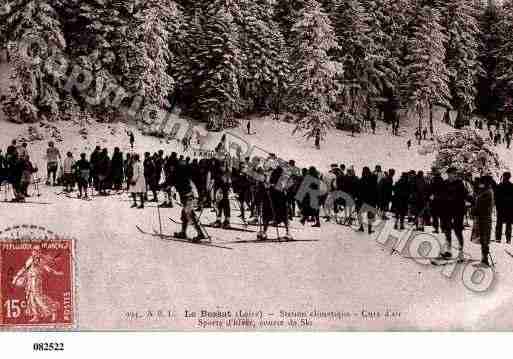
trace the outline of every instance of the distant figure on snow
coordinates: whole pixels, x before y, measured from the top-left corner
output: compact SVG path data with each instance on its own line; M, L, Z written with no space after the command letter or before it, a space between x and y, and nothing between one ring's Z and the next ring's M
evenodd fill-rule
M407 141L407 145L408 151L410 149L412 144L411 140L409 140Z
M134 146L135 140L133 132L129 132L129 140L132 151L134 148Z

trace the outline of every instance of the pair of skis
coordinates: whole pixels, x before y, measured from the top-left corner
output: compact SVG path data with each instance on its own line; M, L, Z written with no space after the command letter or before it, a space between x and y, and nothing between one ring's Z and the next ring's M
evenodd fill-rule
M211 228L218 229L222 229L232 231L244 232L249 233L256 233L256 231L242 228L233 227L229 227L225 228L221 226L220 227L210 224L200 224L201 227ZM170 217L168 217L169 220L178 225L181 225L182 223L178 221L176 221Z
M169 234L161 234L157 231L153 229L153 233L145 231L140 227L136 225L136 227L141 234L148 235L159 238L165 240L172 241L189 244L196 245L212 247L230 250L234 249L233 248L221 245L215 244L211 242L199 241L193 241L189 239L179 238L173 235Z

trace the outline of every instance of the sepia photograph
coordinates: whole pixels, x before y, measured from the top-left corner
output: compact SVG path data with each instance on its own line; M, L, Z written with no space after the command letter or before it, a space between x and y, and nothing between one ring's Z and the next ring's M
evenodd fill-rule
M513 330L513 181L513 0L0 0L0 342L3 333L159 332L244 333L409 332L509 332ZM66 341L30 341L31 351L66 351Z

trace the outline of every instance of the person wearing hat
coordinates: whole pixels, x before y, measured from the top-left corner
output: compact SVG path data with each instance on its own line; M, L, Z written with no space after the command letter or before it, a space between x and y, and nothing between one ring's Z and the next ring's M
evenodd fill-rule
M465 209L465 203L468 197L468 193L462 180L457 175L457 169L454 167L450 167L447 171L447 180L444 181L444 186L443 195L441 199L441 210L440 214L442 223L442 230L445 235L446 242L441 254L442 259L448 259L452 258L452 232L453 230L458 241L458 259L463 260L463 249L464 245L463 236Z
M502 182L496 187L495 194L496 201L495 204L497 212L497 217L495 237L496 242L500 244L501 240L503 227L504 223L506 228L505 230L506 244L511 244L513 217L513 183L510 182L511 176L511 172L505 172L502 177Z

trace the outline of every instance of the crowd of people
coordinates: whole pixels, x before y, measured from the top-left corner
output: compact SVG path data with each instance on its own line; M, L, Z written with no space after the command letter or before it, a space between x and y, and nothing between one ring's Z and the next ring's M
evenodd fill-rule
M107 148L96 147L91 154L81 153L77 161L70 151L61 160L61 153L50 141L45 156L47 163L47 185L62 185L66 194L78 187L78 198L88 199L91 191L101 196L128 191L132 197L132 208L144 208L145 201L159 202L159 207L172 207L177 193L182 206L182 230L174 235L184 238L188 225L192 224L198 233L194 240L199 241L205 238L196 211L212 207L218 216L212 226L231 229L232 207L238 208L243 224L259 225L258 239L266 239L269 226L283 225L289 238L289 222L298 216L301 224L311 223L312 227L321 227L321 219L348 225L356 224L357 231L373 233L377 216L386 221L391 212L394 216L394 228L399 231L404 230L406 222L410 222L417 231L424 231L427 225L433 226L433 233L445 233L446 244L441 257L448 259L452 257L452 231L458 239L458 257L463 256L463 228L471 215L479 225L483 254L482 263L487 266L493 207L497 210L496 241L500 242L504 224L507 244L511 243L513 216L513 186L509 172L504 173L502 181L497 185L489 175L475 179L459 176L455 168L448 169L446 180L435 167L428 173L413 170L401 173L397 178L395 169L384 170L378 165L372 170L366 166L358 177L353 166L334 164L323 174L315 167L299 168L293 160L284 162L271 153L267 158L236 158L229 156L222 145L218 146L212 158L189 158L174 152L166 156L163 150L153 153L146 152L142 158L138 154L131 152L123 154L117 146L111 154ZM12 183L16 201L23 201L33 173L39 170L31 164L26 142L18 146L14 140L4 155L0 150L0 182ZM163 195L161 204L158 195Z

